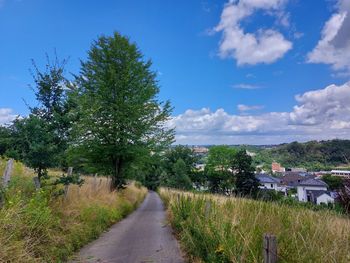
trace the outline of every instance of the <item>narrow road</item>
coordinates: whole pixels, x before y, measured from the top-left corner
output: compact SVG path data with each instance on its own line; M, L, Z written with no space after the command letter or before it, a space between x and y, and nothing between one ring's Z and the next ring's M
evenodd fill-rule
M103 263L110 263L114 262L123 263L184 263L178 244L172 234L171 229L167 224L163 203L157 193L153 192L149 193L140 207L128 217L111 227L109 231L105 233L98 239L89 244L80 251L77 257L73 262L90 263L94 262Z

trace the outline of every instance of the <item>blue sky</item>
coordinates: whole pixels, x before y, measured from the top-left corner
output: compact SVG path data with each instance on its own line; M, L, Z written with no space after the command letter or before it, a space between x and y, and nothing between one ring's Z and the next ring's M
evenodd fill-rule
M178 143L197 144L225 143L229 144L244 143L261 144L349 137L350 71L350 0L330 0L306 1L298 0L176 1L88 1L0 0L0 124L9 121L17 114L26 115L28 110L24 102L35 105L32 92L27 85L32 83L30 72L32 58L41 67L45 62L45 52L52 55L55 49L60 58L70 57L66 76L79 71L80 59L84 59L92 41L102 34L108 35L117 30L135 41L147 58L152 58L161 88L160 99L170 99L175 108L170 125L176 126Z

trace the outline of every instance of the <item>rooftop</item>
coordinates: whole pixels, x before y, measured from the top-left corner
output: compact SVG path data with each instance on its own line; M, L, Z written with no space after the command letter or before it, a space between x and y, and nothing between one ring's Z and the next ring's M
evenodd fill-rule
M319 179L310 178L305 180L304 180L299 183L298 185L303 186L313 186L328 187L328 185L323 181Z
M280 183L280 180L277 178L270 176L266 174L260 174L256 175L256 177L260 182L261 183Z

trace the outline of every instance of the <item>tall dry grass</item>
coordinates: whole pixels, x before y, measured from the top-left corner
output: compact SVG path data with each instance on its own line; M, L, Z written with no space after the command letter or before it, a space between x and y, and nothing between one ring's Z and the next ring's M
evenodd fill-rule
M6 191L6 199L5 206L0 209L0 262L63 262L78 249L90 241L96 238L111 225L120 220L136 208L148 192L144 187L138 187L131 182L125 190L118 192L110 192L108 179L104 177L99 178L84 177L85 183L81 187L74 185L70 186L66 198L62 195L56 196L58 188L44 188L39 191L35 191L32 178L34 174L32 170L25 168L21 163L16 163L12 179L9 187ZM51 176L60 175L58 171L51 172ZM4 165L1 161L0 172Z
M239 198L187 193L163 189L160 191L161 196L169 208L171 222L178 234L183 246L191 257L191 261L199 260L205 262L263 262L262 253L262 238L264 233L270 233L277 236L279 262L350 262L350 219L327 211L314 212L304 208L295 208L290 206ZM205 207L208 202L211 204L206 216Z

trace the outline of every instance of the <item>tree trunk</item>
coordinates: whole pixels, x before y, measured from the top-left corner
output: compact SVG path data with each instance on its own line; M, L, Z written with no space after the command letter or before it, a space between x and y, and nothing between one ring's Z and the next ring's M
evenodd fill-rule
M42 168L39 167L38 170L38 176L39 182L41 182L42 172Z
M117 158L113 160L113 168L114 166L113 173L110 188L111 192L115 190L123 187L122 171L122 167L123 163L121 159L122 158Z

